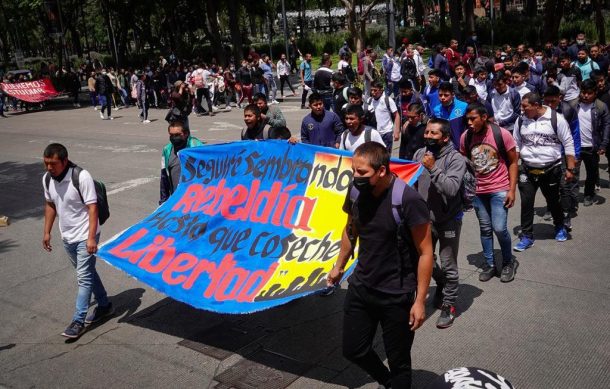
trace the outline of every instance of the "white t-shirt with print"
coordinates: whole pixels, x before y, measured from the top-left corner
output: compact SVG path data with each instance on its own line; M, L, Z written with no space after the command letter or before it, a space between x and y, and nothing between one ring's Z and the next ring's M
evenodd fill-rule
M383 93L379 99L371 98L370 103L374 108L377 125L377 130L381 134L389 133L393 131L394 124L393 120L394 114L397 110L396 104L392 98L388 98L389 107L386 106L386 98Z
M88 204L94 204L98 201L93 180L89 172L83 169L79 176L79 186L84 202L82 201L76 188L72 183L72 172L73 168L69 168L67 173L61 182L51 179L47 190L45 183L45 175L43 175L43 184L45 201L54 203L56 210L62 239L68 243L73 243L87 240L89 231L89 227ZM98 221L97 230L97 234L101 233Z
M353 135L348 129L347 131L347 135L345 138L345 143L343 140L344 135L341 136L339 149L342 150L355 151L361 144L365 143L365 132L369 127L371 130L371 141L379 143L385 147L386 146L378 131L370 127L366 126L361 133L357 136Z

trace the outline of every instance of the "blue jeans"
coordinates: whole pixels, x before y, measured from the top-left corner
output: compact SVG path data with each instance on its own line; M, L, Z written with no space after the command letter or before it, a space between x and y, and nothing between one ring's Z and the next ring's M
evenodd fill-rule
M72 320L83 323L86 317L89 306L92 292L101 308L109 304L106 291L98 274L95 268L96 260L96 255L88 253L86 246L86 240L78 242L72 243L62 242L72 264L76 270L78 288L78 292L76 300L76 309ZM99 235L96 235L96 241L99 242Z
M512 262L511 241L511 237L508 231L507 222L508 209L504 207L507 191L500 192L485 194L479 194L473 200L473 204L480 226L480 237L485 259L490 266L494 267L493 237L494 232L499 242L503 258L503 266Z

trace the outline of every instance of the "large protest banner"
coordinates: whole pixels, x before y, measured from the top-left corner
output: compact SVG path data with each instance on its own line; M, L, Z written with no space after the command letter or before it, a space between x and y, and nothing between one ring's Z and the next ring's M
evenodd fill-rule
M323 289L326 285L325 278L338 257L341 237L347 218L342 209L352 177L350 152L302 144L292 145L285 141L244 141L232 143L184 149L179 153L182 169L181 181L175 193L148 217L114 237L101 247L98 255L106 261L168 296L198 308L224 313L248 313L276 306ZM420 164L397 160L392 162L391 170L408 183L413 183L421 171ZM346 274L352 270L354 261L350 260Z
M5 93L20 100L33 103L41 102L59 95L59 92L56 91L50 79L44 78L39 80L14 83L0 83L0 86Z

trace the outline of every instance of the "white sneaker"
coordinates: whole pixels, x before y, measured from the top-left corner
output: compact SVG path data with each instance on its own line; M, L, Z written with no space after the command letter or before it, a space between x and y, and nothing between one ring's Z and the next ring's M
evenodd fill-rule
M272 104L276 105L280 103L276 100L274 100L273 99Z
M218 106L212 106L212 108L213 112L217 112L221 110L220 109Z
M100 113L100 117L101 119L105 119L104 115L101 111Z
M121 108L118 107L115 107L114 110L117 111Z
M82 106L78 103L76 103L75 106L76 108L80 108Z
M224 110L226 111L224 112L230 112L232 108L230 107L232 106L226 106Z
M110 116L109 115L108 120L114 120L114 117Z
M143 124L147 124L151 122L151 121L147 119L148 120L144 120L143 123Z
M96 112L98 110L97 106L95 106L93 107Z

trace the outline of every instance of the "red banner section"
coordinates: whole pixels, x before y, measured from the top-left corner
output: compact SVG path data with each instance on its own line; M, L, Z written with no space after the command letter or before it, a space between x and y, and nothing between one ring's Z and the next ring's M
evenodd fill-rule
M50 79L46 78L41 80L15 83L0 83L2 90L9 95L23 101L35 103L41 102L54 97L59 94L53 86Z

